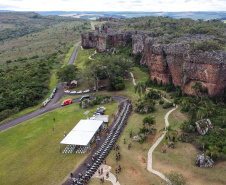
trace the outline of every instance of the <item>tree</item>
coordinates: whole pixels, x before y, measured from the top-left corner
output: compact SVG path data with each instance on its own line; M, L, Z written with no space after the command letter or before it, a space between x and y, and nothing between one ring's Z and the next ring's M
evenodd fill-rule
M114 80L113 86L114 84L113 88L116 90L123 90L125 87L125 83L123 78L121 77L115 77Z
M77 75L78 69L75 65L70 65L66 66L62 68L61 67L57 73L58 77L61 81L62 82L66 82L70 83L72 80L76 79Z
M96 90L97 92L98 90L98 84L100 79L102 79L106 78L105 72L103 66L100 62L96 61L94 63L94 60L91 64L87 65L84 71L84 76L88 76L88 77L92 82L93 84L94 82L94 86Z
M197 119L202 119L207 117L208 115L208 113L207 108L203 107L198 107L198 110L196 115L197 117Z
M146 86L144 82L138 82L137 85L134 86L135 92L136 93L137 91L139 95L141 100L142 93L143 94L145 94L146 88Z
M148 128L150 132L150 127L154 125L155 125L156 122L155 117L151 116L148 116L143 119L143 124L145 128L145 125L148 125Z
M170 125L169 126L162 129L159 131L166 131L167 135L168 143L169 144L171 140L170 139L170 135L174 136L172 137L176 137L176 136L178 133L178 131L173 129Z
M210 155L211 159L213 159L213 156L215 158L219 157L219 150L217 146L209 146L208 149L205 154L208 155Z

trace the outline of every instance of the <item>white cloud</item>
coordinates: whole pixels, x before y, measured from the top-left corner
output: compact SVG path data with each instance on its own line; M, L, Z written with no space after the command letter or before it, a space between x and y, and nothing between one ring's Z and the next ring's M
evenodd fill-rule
M0 10L8 9L12 10L23 11L51 11L56 10L61 11L150 11L148 12L155 11L169 11L167 12L180 11L226 11L226 5L225 0L113 0L109 1L105 0L6 0L0 0Z

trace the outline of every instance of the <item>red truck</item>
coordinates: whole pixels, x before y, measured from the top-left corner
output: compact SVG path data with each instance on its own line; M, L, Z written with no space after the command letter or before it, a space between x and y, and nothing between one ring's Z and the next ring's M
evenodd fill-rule
M72 99L66 99L68 100L64 100L61 105L63 106L68 105L72 103Z

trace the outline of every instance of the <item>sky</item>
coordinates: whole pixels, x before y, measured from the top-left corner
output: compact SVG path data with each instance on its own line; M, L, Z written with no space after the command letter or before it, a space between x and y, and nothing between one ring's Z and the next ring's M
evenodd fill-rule
M27 11L139 11L154 12L163 11L169 12L192 11L226 11L226 0L0 0L0 10L4 10Z

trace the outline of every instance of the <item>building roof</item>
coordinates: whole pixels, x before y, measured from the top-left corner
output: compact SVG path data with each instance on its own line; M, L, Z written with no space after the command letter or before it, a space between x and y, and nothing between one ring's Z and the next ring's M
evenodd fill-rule
M60 143L61 144L67 144L84 146L88 145L90 141L94 135L98 130L103 123L103 121L99 120L80 120L78 123L68 134Z

